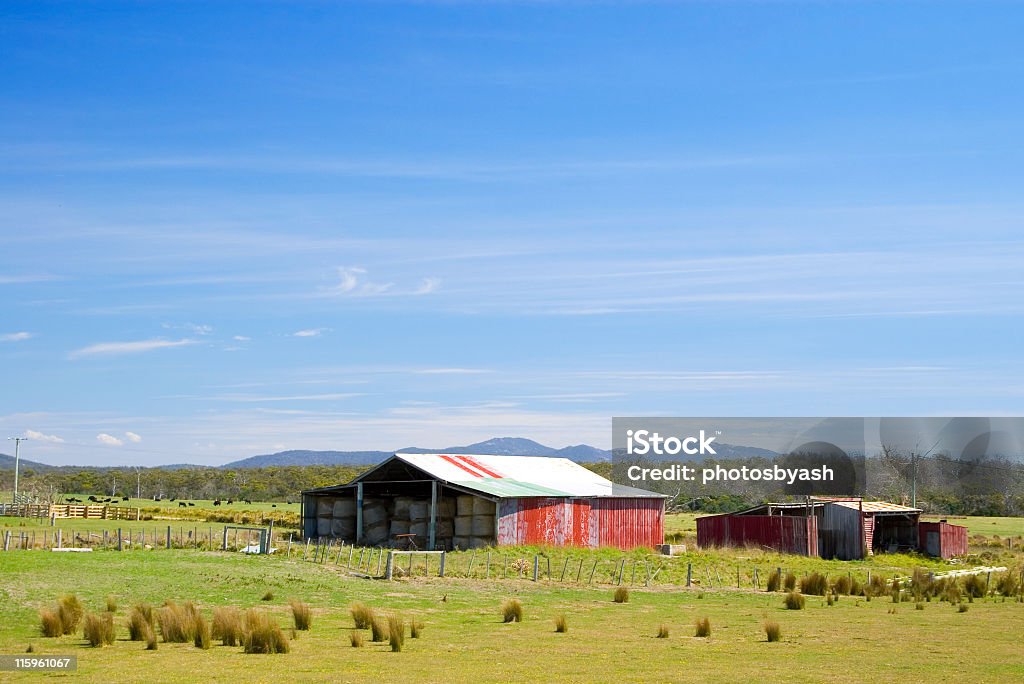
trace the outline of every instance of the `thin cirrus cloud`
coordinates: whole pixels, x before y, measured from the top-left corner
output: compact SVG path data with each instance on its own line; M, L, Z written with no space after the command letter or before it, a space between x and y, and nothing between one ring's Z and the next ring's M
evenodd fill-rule
M73 351L68 355L70 359L75 359L100 356L115 356L119 355L143 353L166 348L180 347L195 344L195 340L186 338L179 340L152 339L148 340L124 342L109 342L93 344Z
M16 342L28 340L33 337L32 333L22 331L5 334L0 335L0 342Z

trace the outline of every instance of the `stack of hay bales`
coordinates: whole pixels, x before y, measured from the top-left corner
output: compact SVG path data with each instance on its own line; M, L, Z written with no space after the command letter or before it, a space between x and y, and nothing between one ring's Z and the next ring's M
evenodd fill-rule
M398 497L394 501L394 506L389 523L390 541L394 541L395 534L416 534L415 541L420 548L425 548L429 540L430 498ZM438 502L435 535L435 548L451 548L455 507L453 500L441 498Z
M374 546L383 544L388 541L390 535L389 512L385 502L377 499L364 499L363 506L363 535L362 542L367 545Z
M324 537L332 535L332 524L334 499L326 497L319 497L317 500L317 537Z
M340 498L334 500L332 511L332 522L331 533L334 537L346 540L351 540L355 538L356 515L356 510L355 501L351 498Z
M456 506L457 514L454 520L454 531L453 546L462 549L481 548L494 543L495 537L495 503L480 497L466 495L457 497Z

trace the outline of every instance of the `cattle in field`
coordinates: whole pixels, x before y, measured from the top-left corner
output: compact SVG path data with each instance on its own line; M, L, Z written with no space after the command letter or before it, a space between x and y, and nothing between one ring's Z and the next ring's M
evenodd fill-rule
M221 505L221 501L218 499L213 501L213 505L215 506L219 506Z
M187 507L187 504L184 502L178 502L178 506L181 507Z

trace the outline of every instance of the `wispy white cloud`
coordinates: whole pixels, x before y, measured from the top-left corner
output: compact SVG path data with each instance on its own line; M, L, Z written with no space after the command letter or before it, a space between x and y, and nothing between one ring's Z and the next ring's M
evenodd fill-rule
M364 393L322 393L320 394L290 395L283 395L279 396L273 395L229 394L218 395L210 397L202 397L200 399L216 401L251 403L297 401L331 401L344 400L364 396Z
M171 340L155 339L126 342L109 342L93 344L73 351L69 354L69 358L74 359L93 356L108 356L141 353L167 348L180 347L195 344L196 340L187 339Z
M136 433L128 431L124 433L126 438L130 441L136 444L142 442L142 437Z
M232 338L233 340L241 342L246 342L251 341L252 338L248 336L238 335L234 335Z
M390 282L382 283L369 281L365 277L367 270L361 267L339 267L337 271L339 282L335 285L324 290L325 294L337 296L370 296L386 294L393 289L394 284Z
M22 332L9 333L0 335L0 342L15 342L27 340L33 337L32 333L21 331Z
M96 436L96 440L105 445L110 446L123 446L124 441L112 435L105 433L101 433Z
M302 338L319 337L324 332L328 330L327 328L313 328L309 329L305 329L299 330L293 333L292 336Z
M489 373L494 372L488 369L471 368L450 367L446 368L427 368L414 370L413 373L423 375L472 375Z
M23 435L31 440L53 443L64 443L64 439L57 435L51 434L47 434L34 430L26 430Z
M441 281L439 278L431 277L423 279L419 286L413 291L413 294L418 295L423 295L433 293L439 288Z

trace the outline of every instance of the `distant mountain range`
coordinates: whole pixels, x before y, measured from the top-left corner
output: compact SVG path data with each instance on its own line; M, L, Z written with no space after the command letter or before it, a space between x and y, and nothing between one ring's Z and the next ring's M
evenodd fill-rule
M577 462L598 462L611 460L613 452L582 444L556 449L526 438L500 437L464 446L453 446L442 448L407 447L393 451L334 451L290 450L250 457L224 464L219 468L251 468L281 466L312 465L372 465L382 462L396 452L411 453L429 453L542 456L567 458ZM715 442L715 447L720 459L778 456L775 452L754 447L738 446ZM21 458L21 467L39 470L49 470L56 467ZM15 459L11 456L0 454L0 469L13 469ZM170 470L209 467L185 464L153 466Z
M605 461L611 459L611 452L587 445L578 445L555 449L526 438L502 437L464 446L455 446L437 449L417 447L408 447L392 451L323 451L295 450L255 456L225 464L223 468L246 468L291 465L370 465L382 462L396 452L417 454L428 453L518 455L561 457L583 462Z

